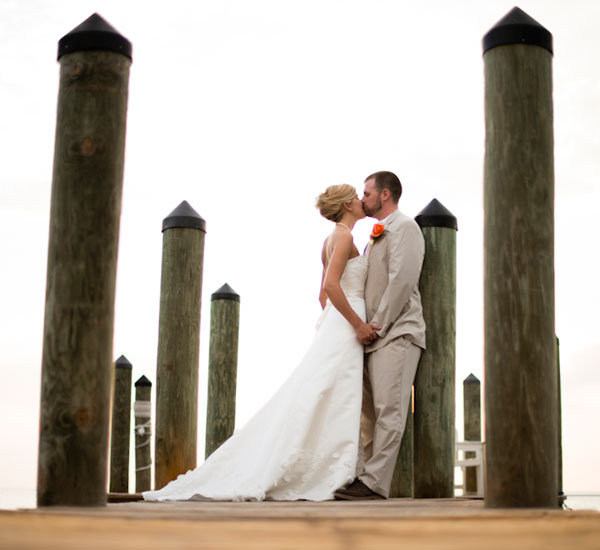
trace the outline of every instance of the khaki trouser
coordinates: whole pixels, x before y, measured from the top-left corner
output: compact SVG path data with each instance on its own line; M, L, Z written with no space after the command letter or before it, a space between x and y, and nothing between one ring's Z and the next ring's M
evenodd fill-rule
M364 468L358 477L371 490L387 498L406 422L413 383L422 349L400 336L382 348L370 353L366 354L363 382L363 398L361 424L361 437L364 455Z

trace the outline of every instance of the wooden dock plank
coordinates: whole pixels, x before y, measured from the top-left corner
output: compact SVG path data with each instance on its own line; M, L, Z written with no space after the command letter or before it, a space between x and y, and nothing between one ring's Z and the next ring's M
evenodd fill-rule
M148 550L170 548L229 549L336 549L373 548L379 550L395 548L427 549L502 550L573 548L588 550L600 548L600 513L592 511L530 510L486 510L480 501L411 501L407 499L393 499L385 502L369 503L287 503L273 502L251 503L212 503L200 502L111 504L103 508L49 508L0 513L0 549L22 550L38 548L67 550L84 548L97 549L127 548Z

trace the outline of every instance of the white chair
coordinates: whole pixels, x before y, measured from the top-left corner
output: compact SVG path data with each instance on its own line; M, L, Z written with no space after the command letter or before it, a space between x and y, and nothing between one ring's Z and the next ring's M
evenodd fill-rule
M476 473L477 489L473 496L484 497L484 443L480 441L465 441L463 442L456 442L455 447L455 467L461 467L463 483L460 485L455 483L455 488L462 489L464 496L473 495L473 493L466 494L465 489L466 467L475 467ZM465 458L466 452L474 452L476 457L470 458Z

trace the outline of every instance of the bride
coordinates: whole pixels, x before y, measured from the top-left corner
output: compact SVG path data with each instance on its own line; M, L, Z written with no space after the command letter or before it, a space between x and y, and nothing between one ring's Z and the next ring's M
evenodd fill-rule
M335 491L353 480L356 473L362 393L363 347L358 338L373 340L379 327L365 323L364 286L368 263L354 245L351 232L356 221L366 217L354 187L347 185L329 186L318 198L317 207L322 215L336 225L324 244L322 251L323 273L319 298L323 309L312 344L299 364L275 395L239 430L226 441L197 468L182 475L159 490L143 492L146 501L182 500L331 500Z

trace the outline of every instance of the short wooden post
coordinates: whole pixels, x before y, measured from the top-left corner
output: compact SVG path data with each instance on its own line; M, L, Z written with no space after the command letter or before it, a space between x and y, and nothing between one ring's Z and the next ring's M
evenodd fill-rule
M412 498L413 494L413 473L414 469L413 464L414 456L413 433L414 435L413 414L413 400L411 395L405 429L402 438L401 444L395 467L389 494L390 498Z
M554 310L554 185L552 75L552 34L518 8L514 8L483 37L485 90L486 145L484 167L484 273L486 468L486 507L556 507L558 487L557 404Z
M151 426L151 392L152 384L145 376L141 376L135 383L135 388L136 392L134 406L135 430L135 452L136 492L139 493L146 491L151 490L151 450L150 446L152 433Z
M463 382L464 431L464 441L481 441L481 382L471 373ZM477 473L475 467L467 467L463 484L465 494L476 494L478 489L477 484ZM465 458L475 458L475 453L468 450L465 454Z
M58 46L60 72L51 201L43 346L37 490L37 506L97 506L106 504L108 439L111 391L115 282L122 188L129 70L131 62L131 43L95 13L60 40Z
M206 437L205 456L207 457L232 435L235 427L236 391L240 302L240 297L227 283L211 295L211 319L209 353L209 375L207 403Z
M129 450L130 446L132 371L132 365L122 354L115 362L115 378L112 405L111 428L110 467L110 493L127 493L129 485Z
M451 498L454 494L455 432L455 327L456 305L456 242L457 220L438 200L434 199L414 218L422 229L425 241L425 256L419 284L423 306L423 313L427 328L427 349L422 353L414 384L414 498Z
M196 466L198 389L199 343L205 220L184 200L180 205L163 220L163 246L157 370L155 460L155 488L159 489L179 475Z

